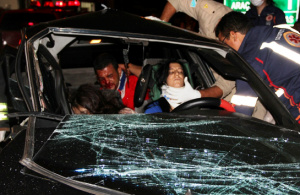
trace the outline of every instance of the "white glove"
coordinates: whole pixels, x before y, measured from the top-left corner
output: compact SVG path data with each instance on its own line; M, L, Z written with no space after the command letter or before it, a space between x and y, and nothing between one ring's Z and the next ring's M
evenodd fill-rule
M174 108L183 103L187 101L201 97L201 95L200 91L193 89L188 81L187 77L186 76L184 80L185 86L183 87L179 88L169 87L164 88L166 89L162 89L163 91L163 97L165 97Z

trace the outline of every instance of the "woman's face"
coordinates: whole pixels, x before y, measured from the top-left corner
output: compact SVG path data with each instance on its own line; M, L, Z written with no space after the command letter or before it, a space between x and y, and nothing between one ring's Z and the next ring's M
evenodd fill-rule
M184 73L182 68L180 64L178 63L170 63L169 66L169 73L167 79L167 85L172 87L179 88L184 86Z

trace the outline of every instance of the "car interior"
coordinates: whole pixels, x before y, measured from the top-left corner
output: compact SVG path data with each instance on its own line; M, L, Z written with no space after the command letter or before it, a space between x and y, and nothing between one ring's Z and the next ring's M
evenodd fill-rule
M39 74L31 78L36 84L37 88L32 90L39 102L37 110L55 114L72 114L68 100L71 94L82 84L91 83L100 87L93 68L93 61L96 56L104 52L112 53L117 59L119 63L124 63L124 59L128 58L129 62L142 67L142 71L137 84L135 96L135 107L138 108L145 105L144 98L149 88L151 100L157 100L160 96L160 91L157 87L155 81L155 75L161 61L168 59L180 59L184 61L185 67L185 72L188 73L189 81L194 88L203 89L210 87L215 82L211 67L228 79L240 78L244 78L241 72L231 65L231 63L217 52L210 48L198 48L167 43L130 40L120 38L102 37L82 36L72 37L67 36L47 35L41 41L37 46L36 58L39 60L31 62ZM19 86L23 88L20 92L28 97L24 99L23 107L32 105L29 96L29 89L24 89L24 86ZM100 40L100 43L94 44L90 44L91 40ZM23 72L26 64L22 64ZM24 71L23 76L19 80L24 79ZM143 112L142 107L139 111ZM39 66L36 66L38 62Z
M35 58L29 58L29 64L26 68L31 67L27 74L36 75L27 77L26 79L22 78L25 73L25 59L24 55L19 54L17 57L24 60L19 61L18 73L22 68L23 73L20 72L16 77L19 82L20 92L23 96L23 109L25 104L28 111L41 111L53 114L63 115L72 114L69 101L69 97L80 85L90 83L100 87L93 69L93 61L96 56L104 52L112 53L117 59L119 63L124 63L125 59L134 64L142 66L143 69L138 82L135 95L135 105L137 113L144 113L143 107L150 101L144 103L144 95L149 88L151 100L158 100L160 93L155 84L154 74L158 67L159 61L167 59L177 59L184 60L186 65L185 67L189 74L189 80L193 87L199 89L205 89L213 85L215 81L213 70L229 81L239 79L249 82L249 78L253 79L249 83L252 87L256 85L256 77L250 78L249 75L245 75L245 70L241 67L234 64L245 63L242 58L238 57L236 53L229 50L227 51L218 47L183 44L179 44L166 41L162 42L161 41L137 39L130 39L122 37L85 35L85 36L64 35L52 33L48 33L43 37L33 42L27 47L32 49L27 52ZM220 108L214 105L199 110L214 110L214 115L220 115ZM32 96L30 98L28 86L24 85L20 85L27 82L35 83L35 88L30 89ZM289 122L279 116L274 120L289 124ZM16 99L15 95L12 94L11 99ZM19 108L14 107L17 112Z

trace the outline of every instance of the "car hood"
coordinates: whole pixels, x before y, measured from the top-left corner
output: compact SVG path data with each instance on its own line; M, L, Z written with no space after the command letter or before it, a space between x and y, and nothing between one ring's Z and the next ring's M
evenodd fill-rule
M139 114L135 115L78 115L66 116L61 122L46 143L34 158L34 162L24 159L20 162L29 168L41 174L58 181L90 193L96 193L106 192L110 194L128 193L133 194L184 194L190 190L194 194L218 193L222 194L249 193L259 193L263 191L271 191L279 194L299 192L299 182L295 182L299 173L299 155L296 151L299 146L299 134L294 131L281 129L273 126L244 119L233 120L225 116L221 117L202 118L201 116L175 115L169 115L161 113L156 115ZM27 169L26 174L36 175Z

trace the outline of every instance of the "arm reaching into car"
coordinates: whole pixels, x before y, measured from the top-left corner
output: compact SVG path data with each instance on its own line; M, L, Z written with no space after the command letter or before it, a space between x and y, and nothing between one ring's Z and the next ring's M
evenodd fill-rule
M176 9L175 8L171 3L167 2L161 15L160 19L163 21L168 22L172 16L176 13Z

